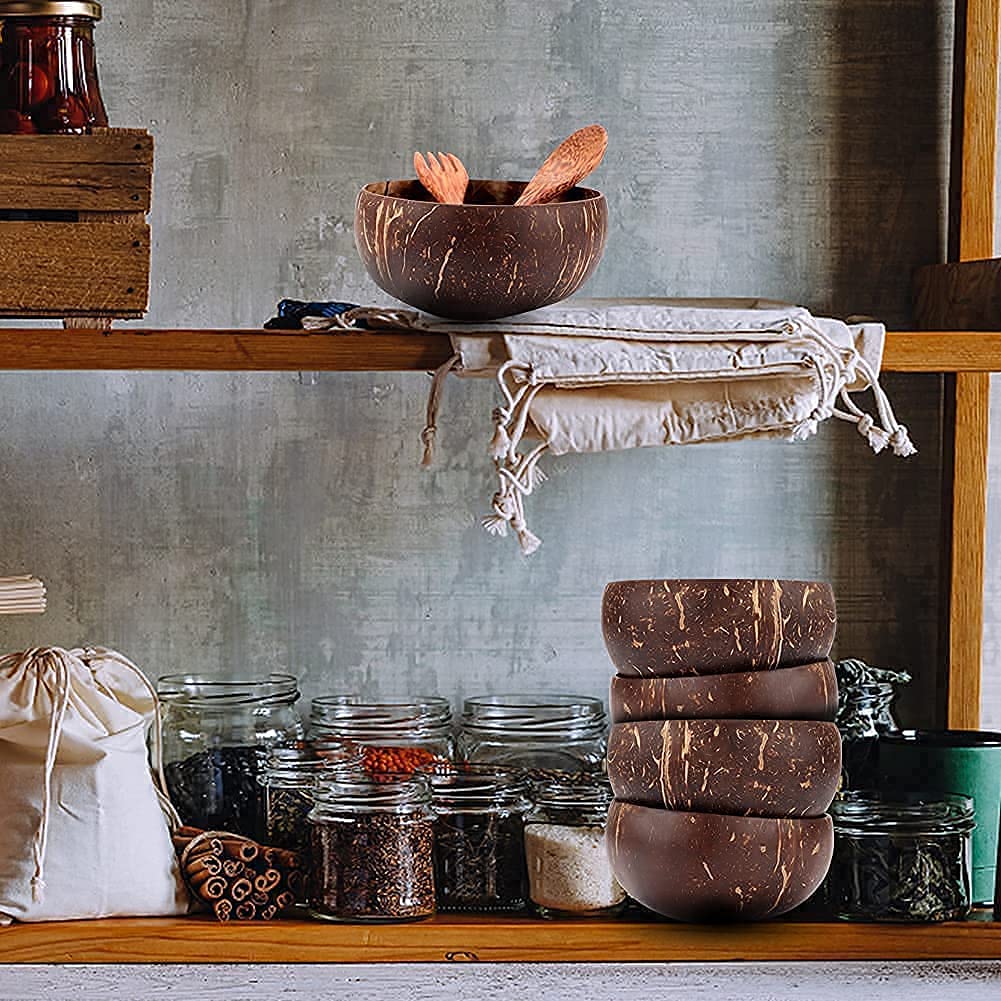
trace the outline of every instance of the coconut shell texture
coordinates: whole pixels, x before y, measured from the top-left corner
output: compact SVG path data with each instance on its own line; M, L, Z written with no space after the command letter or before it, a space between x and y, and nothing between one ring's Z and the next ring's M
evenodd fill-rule
M617 724L612 727L607 754L608 775L616 798L626 802L675 810L769 817L817 817L825 812L837 792L841 770L841 738L836 724L827 722L775 720L673 720Z
M671 678L628 678L616 675L611 680L609 704L612 723L648 720L689 719L781 719L835 720L838 701L837 682L833 663L828 659L811 664L768 671L752 671L706 676L691 676Z
M615 801L611 806L606 837L613 872L625 890L641 904L666 917L689 922L756 920L781 915L807 900L821 884L829 868L833 849L833 826L829 816L812 819L775 819L690 812L675 812Z
M605 589L602 610L603 633L608 652L620 676L671 677L767 670L824 660L832 648L836 624L834 593L827 583L768 579L692 580L664 579L611 582Z

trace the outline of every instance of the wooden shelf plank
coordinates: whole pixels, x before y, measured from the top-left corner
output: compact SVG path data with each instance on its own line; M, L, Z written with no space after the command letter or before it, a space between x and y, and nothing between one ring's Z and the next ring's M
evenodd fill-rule
M339 925L295 921L222 925L206 919L117 920L17 926L0 932L0 962L240 962L435 961L476 958L499 961L593 961L866 959L911 958L996 958L1001 952L1001 924L968 922L937 926L874 926L784 923L720 927L622 921L563 923L514 918L442 917L431 921L399 925Z
M980 920L935 925L876 925L788 922L724 926L700 926L630 920L562 922L526 918L450 916L409 924L359 925L298 921L222 924L203 918L167 919L124 919L15 925L0 930L0 963L264 963L513 961L546 962L705 961L776 961L997 959L1001 954L1001 924Z
M0 328L0 370L168 370L243 371L422 371L434 369L451 355L448 337L437 334L349 333L231 329L191 329L163 330L138 327L113 331L9 328ZM972 372L1001 371L1001 331L895 331L888 333L883 368L887 371L914 372Z

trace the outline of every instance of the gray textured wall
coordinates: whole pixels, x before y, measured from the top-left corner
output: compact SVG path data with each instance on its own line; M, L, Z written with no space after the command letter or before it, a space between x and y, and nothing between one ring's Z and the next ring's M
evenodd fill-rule
M899 414L922 449L919 458L873 457L850 427L830 425L807 444L758 443L549 461L551 481L530 505L545 547L529 561L476 526L492 490L486 454L491 388L454 383L447 394L439 464L427 475L415 467L427 379L419 375L264 375L0 374L0 544L6 569L33 569L51 584L51 610L44 620L4 623L4 645L99 641L123 648L152 674L181 670L244 672L286 667L304 676L305 690L436 691L456 697L479 690L570 688L603 694L609 672L598 629L600 588L610 577L651 575L817 575L834 580L842 611L838 651L916 670L920 679L902 708L906 720L930 723L935 690L940 386L937 376L887 379ZM97 36L107 102L115 123L148 126L157 136L152 324L160 325L258 324L280 296L376 298L356 259L350 230L354 192L366 180L405 173L414 147L452 149L479 174L527 176L555 140L593 119L608 125L612 146L595 182L609 195L612 229L606 259L587 290L591 294L768 295L828 310L904 319L910 269L939 256L942 243L951 24L949 0L712 0L439 2L115 0Z

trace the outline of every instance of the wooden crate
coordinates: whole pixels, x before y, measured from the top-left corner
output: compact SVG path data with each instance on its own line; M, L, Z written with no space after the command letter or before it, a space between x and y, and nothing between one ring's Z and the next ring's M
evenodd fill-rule
M109 328L113 319L141 319L149 304L150 230L145 217L150 208L153 162L153 138L144 130L109 129L82 136L0 135L0 318L60 318L67 327Z

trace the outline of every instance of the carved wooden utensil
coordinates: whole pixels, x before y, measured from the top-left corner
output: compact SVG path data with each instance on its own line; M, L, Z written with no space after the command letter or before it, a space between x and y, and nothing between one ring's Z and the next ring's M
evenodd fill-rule
M452 154L439 152L437 159L431 152L427 152L427 161L419 151L414 153L414 166L419 180L437 202L449 204L462 204L464 200L469 178L466 168L458 158Z
M607 148L608 137L605 129L599 125L590 125L575 132L561 143L550 155L531 180L515 203L517 205L531 205L551 201L577 184L598 166Z

